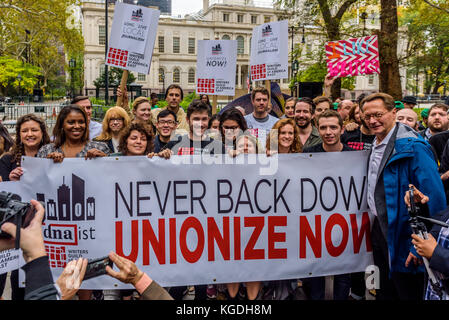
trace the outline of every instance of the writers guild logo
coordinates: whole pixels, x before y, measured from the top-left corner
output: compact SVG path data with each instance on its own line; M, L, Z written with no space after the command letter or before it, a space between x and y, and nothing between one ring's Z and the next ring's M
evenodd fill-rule
M137 9L137 10L132 12L132 15L131 20L136 22L140 22L143 21L143 13L142 9Z
M270 25L265 26L267 27L262 28L262 36L264 37L272 35L273 31L272 33L272 29Z
M217 55L222 54L222 49L220 44L216 44L218 45L212 47L212 55Z

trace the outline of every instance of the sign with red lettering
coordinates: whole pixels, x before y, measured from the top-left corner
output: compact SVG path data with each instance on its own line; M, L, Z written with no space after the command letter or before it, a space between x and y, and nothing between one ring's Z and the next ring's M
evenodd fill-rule
M260 25L254 28L251 40L250 71L251 81L282 79L288 78L288 20L283 20L281 21L271 22Z
M378 40L377 35L370 36L359 38L354 38L346 40L334 41L327 42L325 46L328 73L332 76L344 77L380 73L379 61Z
M310 277L364 271L372 262L370 229L371 217L367 209L366 195L367 187L366 167L368 154L364 150L355 152L275 155L271 157L251 155L240 155L235 158L216 156L174 156L170 159L139 157L113 157L90 160L88 167L83 159L64 159L63 164L54 164L50 159L26 158L23 164L25 173L20 181L23 201L33 198L45 203L46 216L43 234L55 279L60 274L66 263L81 256L91 259L106 256L111 250L129 259L163 286L274 280ZM84 281L81 287L87 289L117 289L129 287L105 275Z
M114 17L111 32L111 36L108 43L109 47L107 53L107 58L105 64L110 66L137 72L145 74L149 73L160 12L161 11L141 6L117 2L114 11Z

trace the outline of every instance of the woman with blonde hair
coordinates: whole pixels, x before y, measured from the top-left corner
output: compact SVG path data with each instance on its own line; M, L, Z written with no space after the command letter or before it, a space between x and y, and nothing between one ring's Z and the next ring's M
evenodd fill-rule
M152 119L151 105L147 97L142 96L135 99L132 105L132 109L133 117L132 122L141 122L148 126L148 128L152 130L153 135L157 134L156 133L156 130L153 124Z
M272 155L276 153L301 153L303 148L300 138L299 133L299 129L295 122L295 120L291 118L284 118L276 122L272 128L267 138L266 145L266 152L268 156Z
M103 142L107 144L112 153L117 153L120 142L120 137L125 130L130 124L131 120L126 111L121 107L116 106L107 110L104 118L102 124L102 133L94 140Z

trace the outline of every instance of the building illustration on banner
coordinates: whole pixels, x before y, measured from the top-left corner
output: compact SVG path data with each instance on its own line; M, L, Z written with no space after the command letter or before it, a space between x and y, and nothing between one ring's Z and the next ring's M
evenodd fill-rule
M78 250L68 250L65 246L78 246L80 240L95 239L94 233L95 229L91 227L84 229L77 222L91 221L95 220L96 213L94 197L86 197L85 186L85 180L72 173L71 188L65 182L65 177L63 177L63 183L58 188L56 192L56 200L47 196L43 193L36 193L36 199L45 204L46 210L43 230L45 247L50 259L50 266L55 268L64 267L67 262L67 258L72 259L79 256Z
M222 54L222 49L220 44L216 44L218 45L212 47L212 54L215 55Z
M81 178L74 174L72 174L72 189L65 184L65 177L63 177L63 184L57 189L57 203L55 203L54 199L49 199L45 202L45 194L41 193L37 193L37 200L47 204L46 205L46 220L73 221L95 220L95 197L90 197L85 200L85 181ZM72 192L70 197L70 191Z
M270 25L265 26L267 27L262 28L262 36L264 37L272 35L273 31L272 33L272 29Z
M143 20L143 14L142 9L138 9L138 10L132 12L132 16L131 20L134 21L139 22Z

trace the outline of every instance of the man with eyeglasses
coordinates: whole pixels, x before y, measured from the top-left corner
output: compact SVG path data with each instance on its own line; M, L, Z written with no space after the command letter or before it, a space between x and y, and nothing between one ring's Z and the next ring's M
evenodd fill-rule
M169 141L172 140L172 136L177 126L177 119L176 115L172 110L165 109L160 112L157 116L156 128L158 133L154 140L154 152L157 153L164 150Z
M368 188L367 201L374 218L371 235L374 263L378 268L379 282L379 287L376 291L376 299L383 300L422 300L424 285L424 267L418 264L418 256L411 242L410 235L412 231L409 224L409 214L403 199L406 192L411 184L415 185L419 190L429 195L429 210L432 214L444 209L446 204L443 186L439 176L437 166L429 144L422 139L416 131L405 125L396 121L395 101L390 95L382 93L376 93L365 97L361 103L364 121L375 136L368 164Z

